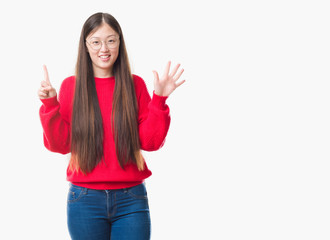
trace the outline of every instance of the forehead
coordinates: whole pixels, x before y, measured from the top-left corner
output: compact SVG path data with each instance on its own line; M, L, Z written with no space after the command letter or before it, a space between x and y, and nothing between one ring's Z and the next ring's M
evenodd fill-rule
M95 30L90 33L87 37L88 38L105 38L111 36L118 36L117 32L107 24L105 23L102 24L102 25Z

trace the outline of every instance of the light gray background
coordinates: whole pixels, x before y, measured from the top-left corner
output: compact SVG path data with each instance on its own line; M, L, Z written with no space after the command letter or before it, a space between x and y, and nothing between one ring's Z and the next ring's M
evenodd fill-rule
M47 64L52 84L58 89L63 79L73 74L76 61L79 35L84 21L97 11L109 12L117 18L123 30L134 74L143 77L151 94L153 89L153 69L163 72L167 60L182 64L185 70L183 77L187 82L173 93L168 100L171 111L172 122L165 146L159 152L145 153L146 160L153 174L146 182L149 196L152 221L152 239L216 239L231 240L330 239L329 176L330 116L329 112L330 10L327 1L255 1L168 1L12 1L2 2L0 7L1 85L0 91L1 113L0 135L1 139L1 196L0 201L1 239L69 239L66 223L66 201L68 185L65 179L68 156L47 152L42 143L42 130L38 114L41 103L36 94L43 76L42 64Z

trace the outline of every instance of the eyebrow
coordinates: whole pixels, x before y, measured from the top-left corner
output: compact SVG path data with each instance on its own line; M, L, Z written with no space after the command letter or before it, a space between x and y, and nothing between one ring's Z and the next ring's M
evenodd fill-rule
M118 36L114 34L110 34L112 35L108 35L106 38L113 36ZM99 37L89 37L92 38L101 38Z

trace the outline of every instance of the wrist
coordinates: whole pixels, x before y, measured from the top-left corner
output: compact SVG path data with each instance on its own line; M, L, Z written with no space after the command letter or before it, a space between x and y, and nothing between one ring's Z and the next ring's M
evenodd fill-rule
M51 107L59 105L58 104L57 95L55 95L55 96L42 99L40 99L43 105L48 106L46 107Z
M163 92L162 91L154 90L154 94L161 97L168 97L168 95L167 95Z

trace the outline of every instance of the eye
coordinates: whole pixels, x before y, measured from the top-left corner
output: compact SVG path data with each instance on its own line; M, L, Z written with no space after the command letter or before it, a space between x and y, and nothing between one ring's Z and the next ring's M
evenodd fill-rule
M115 39L110 39L109 38L108 43L115 43Z
M95 40L90 43L94 45L99 45L100 43L100 41Z

